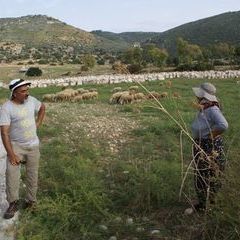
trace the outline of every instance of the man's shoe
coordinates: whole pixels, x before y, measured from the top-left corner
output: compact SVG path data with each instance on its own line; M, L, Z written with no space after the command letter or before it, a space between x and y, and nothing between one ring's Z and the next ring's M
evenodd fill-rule
M10 203L8 208L4 214L3 218L6 219L10 219L14 217L15 213L19 210L19 205L18 207L19 203L18 205L18 200L15 201Z

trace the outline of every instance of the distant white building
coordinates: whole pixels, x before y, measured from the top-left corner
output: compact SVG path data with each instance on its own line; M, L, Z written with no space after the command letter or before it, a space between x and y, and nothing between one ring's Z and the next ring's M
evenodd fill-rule
M134 42L133 45L134 48L140 48L141 46L142 45L138 42Z

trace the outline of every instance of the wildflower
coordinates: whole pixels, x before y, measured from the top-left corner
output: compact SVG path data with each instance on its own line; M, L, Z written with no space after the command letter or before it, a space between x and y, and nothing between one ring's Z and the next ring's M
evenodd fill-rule
M158 230L152 230L151 233L151 235L159 234L161 232Z
M108 229L109 228L105 225L99 225L99 228L104 231L107 231Z
M116 236L112 236L108 239L111 240L117 240L117 237Z
M128 218L126 221L127 224L129 225L133 224L133 218Z

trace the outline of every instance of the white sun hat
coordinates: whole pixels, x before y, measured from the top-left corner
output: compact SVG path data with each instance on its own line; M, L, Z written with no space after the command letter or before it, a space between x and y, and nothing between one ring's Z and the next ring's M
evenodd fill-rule
M218 100L216 96L215 97L216 93L216 88L213 84L206 82L207 83L203 83L199 86L201 87L196 87L192 88L194 93L196 97L203 98L204 98L210 101L214 102L218 102Z
M11 80L11 82L9 84L9 90L11 91L10 98L12 98L13 91L17 88L24 85L31 85L31 82L23 80L24 79L13 79L15 80Z

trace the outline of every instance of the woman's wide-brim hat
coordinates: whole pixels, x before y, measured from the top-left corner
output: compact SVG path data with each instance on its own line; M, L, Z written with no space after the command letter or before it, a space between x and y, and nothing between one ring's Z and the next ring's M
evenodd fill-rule
M218 102L218 100L216 96L216 88L213 84L209 83L204 83L199 86L201 87L196 87L192 88L194 93L196 97L200 98L204 98L210 101L214 102Z
M9 90L11 91L10 98L12 98L13 91L19 87L25 85L31 85L31 82L23 80L24 79L16 79L12 80L9 84Z

